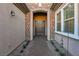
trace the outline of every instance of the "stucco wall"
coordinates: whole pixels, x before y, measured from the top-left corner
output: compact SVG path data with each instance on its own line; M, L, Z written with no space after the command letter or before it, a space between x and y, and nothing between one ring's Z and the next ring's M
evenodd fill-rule
M72 55L79 56L79 40L74 39L66 37L67 36L63 36L59 34L55 34L55 39L60 45L62 41L61 41L63 38L63 47L71 53Z
M9 3L5 4L7 3L3 4L0 4L0 55L7 55L14 49L22 42L25 40L25 22L24 24L25 20L25 15L16 7L12 4L7 4ZM12 11L10 10L14 10L15 12L15 16L11 16L10 12Z

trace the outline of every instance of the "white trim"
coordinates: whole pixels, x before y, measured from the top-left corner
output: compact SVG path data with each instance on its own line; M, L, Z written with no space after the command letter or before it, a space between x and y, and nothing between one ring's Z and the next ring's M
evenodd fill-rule
M75 13L74 11L74 17L75 15L74 20L75 18L74 25L74 34L77 35L78 35L78 4L76 2L74 9Z
M78 3L74 4L74 20L75 18L74 25L74 34L69 33L65 33L64 30L64 17L63 19L64 15L63 10L69 3L66 4L60 8L55 12L55 31L56 33L64 35L75 39L79 40L78 31L78 4L76 4ZM57 13L60 12L61 10L61 24L62 22L61 27L61 32L57 31Z
M31 10L30 18L31 16L30 25L30 37L32 41L33 39L33 12Z
M55 13L55 31L57 31L57 13Z
M61 28L61 32L64 32L64 21L63 18L64 20L63 15L64 17L63 13L64 13L62 8L61 13L61 26L62 24Z
M50 10L48 10L47 15L47 28L48 32L47 39L50 40Z
M74 19L75 16L64 20L65 21L70 21L68 20Z
M50 10L41 10L44 11L47 13L47 40L50 40ZM30 27L30 36L32 41L33 39L33 13L39 11L41 9L34 9L36 10L31 10L31 14L30 17L31 15Z
M68 37L73 38L79 40L79 36L77 35L72 34L68 33L62 32L55 31L55 33L57 33Z

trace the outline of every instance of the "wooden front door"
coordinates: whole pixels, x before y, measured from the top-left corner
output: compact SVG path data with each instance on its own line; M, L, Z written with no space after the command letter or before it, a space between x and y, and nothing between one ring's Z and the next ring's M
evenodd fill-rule
M45 21L41 21L37 20L39 21L35 21L35 35L45 35Z

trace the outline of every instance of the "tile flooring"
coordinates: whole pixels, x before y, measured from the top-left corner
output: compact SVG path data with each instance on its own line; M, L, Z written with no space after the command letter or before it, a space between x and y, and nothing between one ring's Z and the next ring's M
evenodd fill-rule
M47 36L38 36L34 37L34 38L28 45L25 49L23 49L22 53L20 52L22 48L21 46L22 46L22 45L16 49L15 51L10 54L10 56L59 56L59 53L55 51L55 50L54 46L50 43L51 42L47 40L46 37Z

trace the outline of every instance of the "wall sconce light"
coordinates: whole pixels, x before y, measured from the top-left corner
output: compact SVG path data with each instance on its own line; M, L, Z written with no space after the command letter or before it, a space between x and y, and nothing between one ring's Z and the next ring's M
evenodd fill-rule
M11 16L15 16L15 13L12 9L11 12Z

